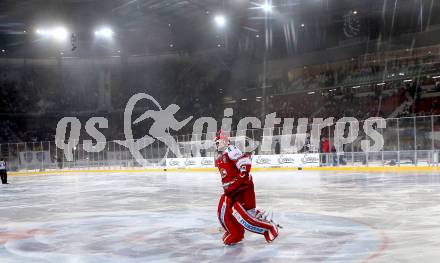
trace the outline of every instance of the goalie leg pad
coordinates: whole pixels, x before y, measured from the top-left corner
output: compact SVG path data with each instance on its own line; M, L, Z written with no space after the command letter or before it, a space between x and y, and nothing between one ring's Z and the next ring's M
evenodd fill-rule
M244 237L244 227L236 221L232 214L232 199L226 195L222 195L219 202L218 209L218 218L222 226L226 232L223 237L224 244L228 245L232 245L237 243L241 241Z
M236 202L232 208L232 213L235 218L243 227L249 231L259 234L264 235L267 242L273 241L278 235L278 228L274 223L261 220L252 216L242 207L240 203Z
M276 239L279 233L278 226L274 224L271 221L271 225L274 227L268 231L264 233L264 236L267 242L269 243Z
M241 241L244 237L244 229L242 235L233 235L229 233L225 234L223 238L223 241L225 245L234 245Z

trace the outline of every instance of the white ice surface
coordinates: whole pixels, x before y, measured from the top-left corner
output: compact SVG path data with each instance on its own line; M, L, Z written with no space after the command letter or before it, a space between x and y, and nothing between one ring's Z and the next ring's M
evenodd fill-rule
M79 174L44 176L9 177L10 185L0 185L0 263L21 262L232 262L413 262L421 263L440 262L440 174L371 174L298 171L300 172L260 173L254 174L257 198L257 206L274 211L275 218L283 227L277 240L271 244L266 244L263 237L248 232L240 245L225 247L222 243L216 214L217 204L221 191L219 176L214 173L103 174Z

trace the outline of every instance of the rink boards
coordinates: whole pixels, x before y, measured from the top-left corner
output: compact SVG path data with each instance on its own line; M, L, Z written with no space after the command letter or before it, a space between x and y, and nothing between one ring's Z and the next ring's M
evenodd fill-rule
M440 168L436 166L341 166L337 167L274 167L270 168L256 167L252 167L252 172L259 172L270 171L274 172L281 171L290 171L300 173L303 171L316 171L339 172L379 173L414 173L421 172L436 173L440 172ZM83 172L88 173L147 173L170 172L216 172L217 168L160 168L156 167L142 168L132 168L110 167L103 167L98 169L94 168L86 169L88 168L68 169L56 169L41 171L36 170L30 171L9 172L8 175L13 176L41 175L54 174L63 174Z
M319 167L320 163L319 154L315 153L310 153L306 154L292 154L270 155L255 155L251 157L252 161L252 168L277 168L310 167ZM215 168L214 161L214 157L194 157L190 158L170 158L166 159L166 169L173 169L210 168Z

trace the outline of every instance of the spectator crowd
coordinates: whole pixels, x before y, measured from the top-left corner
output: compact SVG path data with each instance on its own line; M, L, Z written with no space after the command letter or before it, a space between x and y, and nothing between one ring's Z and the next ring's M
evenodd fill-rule
M30 65L20 66L0 66L0 113L2 120L0 126L0 143L26 141L48 141L54 139L56 124L61 117L74 116L85 119L96 115L105 116L118 125L111 125L106 135L111 139L120 139L123 134L122 120L124 107L131 95L142 92L150 94L163 105L178 104L181 108L176 118L211 116L218 119L223 118L223 108L234 107L234 122L245 116L261 117L266 113L276 112L278 117L286 118L311 117L331 117L340 118L346 116L364 119L374 116L397 117L440 114L439 102L440 78L432 78L440 72L439 57L428 48L424 49L395 51L385 54L366 55L360 58L328 64L309 66L288 70L283 74L284 78L268 80L269 85L264 96L259 93L249 98L249 89L257 90L261 84L256 81L241 90L243 97L236 97L233 103L224 103L225 91L233 82L230 64L226 61L217 61L215 57L193 59L187 57L163 59L152 63L138 63L100 66L93 63L61 68L54 66L39 67ZM105 109L101 107L103 89L109 96L111 102ZM145 134L143 128L135 128L134 134ZM184 127L180 132L185 135L193 132ZM152 107L146 104L138 107Z

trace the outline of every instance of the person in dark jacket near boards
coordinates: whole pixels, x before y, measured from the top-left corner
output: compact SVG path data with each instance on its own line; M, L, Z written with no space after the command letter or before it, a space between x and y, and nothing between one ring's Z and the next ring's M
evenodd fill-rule
M3 184L8 184L7 181L7 171L6 162L2 157L0 160L0 175L2 183Z

